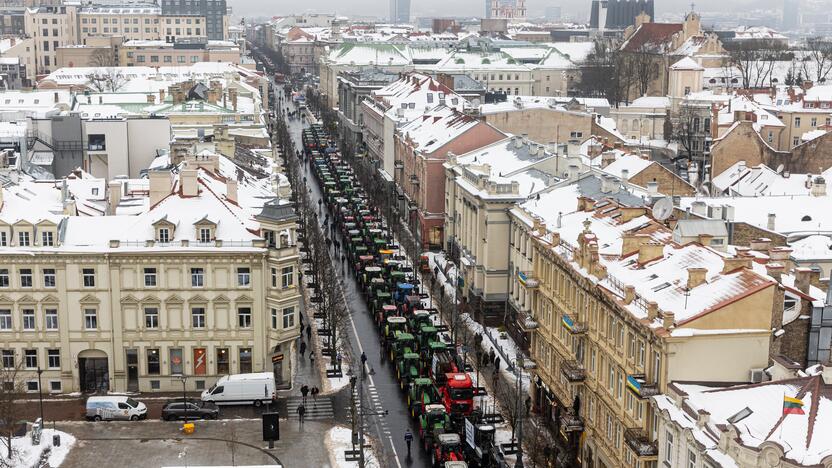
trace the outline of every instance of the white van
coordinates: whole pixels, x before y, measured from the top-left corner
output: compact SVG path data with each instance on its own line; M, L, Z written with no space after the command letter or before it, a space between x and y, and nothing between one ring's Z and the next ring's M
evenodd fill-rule
M112 420L130 420L134 421L139 420L146 419L147 415L147 408L144 403L134 400L126 396L92 396L87 399L86 406L86 419L91 421Z
M219 405L230 405L253 404L258 407L265 403L273 403L276 397L276 390L273 372L256 373L228 375L221 378L210 388L202 392L201 400L213 402Z

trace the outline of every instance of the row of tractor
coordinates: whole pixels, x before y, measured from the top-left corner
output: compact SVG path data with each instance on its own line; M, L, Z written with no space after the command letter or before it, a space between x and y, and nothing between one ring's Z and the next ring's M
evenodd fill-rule
M330 228L334 240L340 238L347 267L354 276L377 328L379 338L406 399L410 414L418 423L421 445L430 455L435 467L447 462L464 461L470 466L502 466L502 456L494 439L495 429L491 419L475 408L474 397L486 394L483 388L475 386L462 357L450 341L447 327L440 323L437 310L427 306L429 296L422 291L417 272L397 244L389 227L376 208L372 207L352 168L342 157L335 144L320 125L312 125L303 130L302 141L304 155L312 165L315 179L323 191L323 201L331 215Z

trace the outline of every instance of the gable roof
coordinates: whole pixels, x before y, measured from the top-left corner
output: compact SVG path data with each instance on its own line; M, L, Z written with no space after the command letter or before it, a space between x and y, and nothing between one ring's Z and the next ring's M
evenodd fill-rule
M621 50L628 52L635 52L639 51L643 48L650 52L665 52L670 47L672 35L682 30L683 25L680 23L643 23L638 28L621 46Z

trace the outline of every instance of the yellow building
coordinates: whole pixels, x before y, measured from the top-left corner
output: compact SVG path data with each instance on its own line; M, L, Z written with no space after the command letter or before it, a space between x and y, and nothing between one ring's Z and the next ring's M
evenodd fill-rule
M574 184L550 191L511 210L511 269L516 271L509 301L528 310L527 326L532 332L531 355L537 365L533 397L535 409L563 436L561 441L585 467L657 466L657 418L646 398L664 391L668 382L685 380L745 382L767 365L776 282L750 271L751 257L734 258L708 247L707 237L685 245L674 244L671 229L651 218L639 195L616 180L585 175L576 178ZM532 270L517 269L524 264ZM593 199L581 193L594 193Z
M293 342L299 335L298 253L295 242L296 217L292 205L274 195L270 178L255 178L227 158L204 153L186 158L174 166L177 171L152 170L148 179L123 179L106 183L83 174L59 183L30 182L2 189L3 204L0 210L0 240L4 253L0 266L0 332L3 356L23 360L29 391L37 391L35 369L43 369L42 382L49 392L94 391L181 391L181 376L188 377L186 387L192 391L209 387L223 374L274 370L278 388L291 385Z

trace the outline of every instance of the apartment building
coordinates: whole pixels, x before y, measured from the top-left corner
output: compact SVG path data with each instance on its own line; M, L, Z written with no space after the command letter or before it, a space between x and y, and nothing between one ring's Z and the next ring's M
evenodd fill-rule
M57 48L80 43L79 39L78 6L72 4L56 6L44 6L27 8L25 14L25 34L34 41L34 68L36 74L46 74L57 68Z
M186 389L194 391L206 388L224 374L273 370L279 387L291 384L293 341L298 335L298 259L295 241L295 214L291 204L273 195L270 178L258 178L226 158L208 153L187 156L170 168L151 170L149 179L124 179L107 183L80 173L61 182L31 182L4 188L0 222L0 238L6 250L0 269L0 352L5 363L23 359L28 391L37 392L36 368L43 369L42 382L49 392L142 391L182 391L182 377L187 377Z
M775 317L776 281L751 271L751 257L733 257L708 247L709 237L704 233L697 243L675 244L671 230L650 217L640 194L621 188L620 180L606 176L591 182L588 176L578 176L576 183L549 191L513 210L511 246L528 270L517 270L510 295L529 308L526 325L532 330L531 356L537 364L533 393L534 406L562 436L560 442L583 466L602 467L633 466L658 466L658 417L646 399L664 391L672 380L694 380L718 382L748 382L759 378L769 361L770 336ZM599 191L609 196L586 197L580 195Z
M78 16L80 23L79 39L77 43L84 44L86 38L96 36L109 35L122 36L126 40L165 40L172 41L178 38L203 38L207 35L205 17L193 14L163 15L160 7L153 4L126 4L124 5L88 5L79 9Z
M225 40L228 36L228 30L229 10L225 0L161 0L160 5L162 14L166 16L178 17L196 16L204 19L204 23L203 35L212 40Z
M202 62L220 62L240 64L241 60L241 49L237 44L227 41L207 41L203 38L197 39L182 39L175 42L169 42L161 40L133 40L125 42L118 51L119 55L119 64L123 66L155 66L159 64L170 66L177 64L181 65Z

